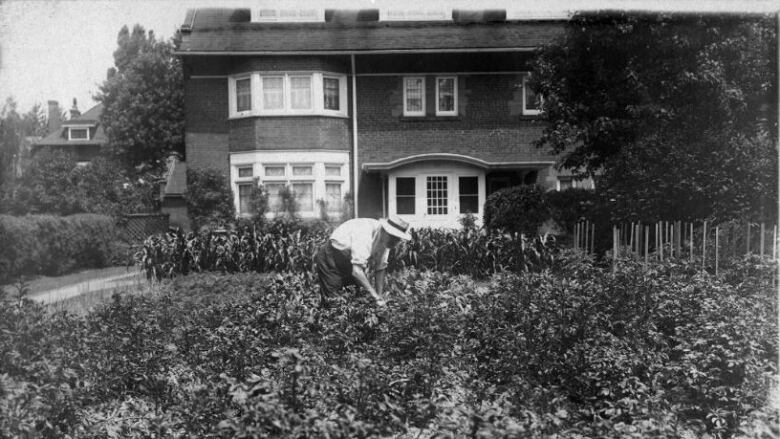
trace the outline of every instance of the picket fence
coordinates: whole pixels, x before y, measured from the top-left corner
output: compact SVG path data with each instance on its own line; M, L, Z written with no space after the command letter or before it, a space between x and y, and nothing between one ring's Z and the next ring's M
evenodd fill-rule
M679 221L661 221L652 223L634 223L611 225L611 256L614 262L623 257L643 258L645 262L687 258L693 261L699 258L703 269L710 268L717 276L720 263L724 257L731 257L754 254L762 257L771 255L772 260L776 261L780 253L778 245L778 228L777 224L731 222L719 224L713 224L706 221L687 222ZM573 248L594 255L597 249L596 241L604 242L604 230L597 230L595 223L588 221L582 221L575 224L573 231Z

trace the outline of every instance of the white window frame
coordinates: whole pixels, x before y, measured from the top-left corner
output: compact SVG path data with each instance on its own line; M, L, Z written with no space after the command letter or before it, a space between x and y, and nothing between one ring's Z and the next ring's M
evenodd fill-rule
M265 116L319 115L346 118L348 117L347 80L347 74L316 71L287 71L283 72L273 71L259 71L247 74L245 73L229 77L228 83L229 103L229 118L235 118ZM291 81L292 77L310 77L310 108L300 109L292 109L292 92ZM264 83L267 78L280 78L282 83L282 108L274 109L266 109L264 89ZM337 79L339 83L339 110L324 109L324 97L323 78ZM238 112L236 108L237 100L236 81L250 77L251 106L250 110Z
M250 14L250 18L252 22L325 22L324 8L303 8L252 8ZM273 15L261 15L262 12L273 12ZM291 15L292 11L296 13L296 17Z
M256 107L256 87L254 75L244 73L233 77L229 77L228 84L229 92L228 96L229 112L229 117L243 117L251 115L254 111ZM250 110L237 111L237 81L246 79L250 79Z
M535 116L541 114L541 109L530 109L526 107L527 102L526 95L528 87L528 83L530 80L530 75L523 76L522 89L522 111L523 115ZM543 99L540 95L540 107L543 102Z
M88 127L68 127L68 140L71 141L86 141L91 140L90 137L90 128ZM72 131L75 130L82 130L86 131L86 138L73 138L72 135Z
M435 80L436 82L435 100L436 102L436 116L458 116L458 80L457 76L437 76ZM439 87L439 81L442 79L453 79L453 110L447 111L440 110L439 105L439 96L440 92Z
M402 76L403 100L403 115L407 117L424 117L426 113L426 81L424 76ZM422 94L421 111L409 111L407 107L407 80L414 80L417 79L422 79Z

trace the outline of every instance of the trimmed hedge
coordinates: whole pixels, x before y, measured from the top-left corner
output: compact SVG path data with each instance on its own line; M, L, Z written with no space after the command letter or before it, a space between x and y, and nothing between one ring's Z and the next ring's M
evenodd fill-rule
M60 275L81 268L97 268L109 265L117 251L115 243L118 233L115 226L114 219L108 216L91 214L79 214L70 216L32 215L16 217L0 214L0 282L6 282L18 276L39 274L50 275Z

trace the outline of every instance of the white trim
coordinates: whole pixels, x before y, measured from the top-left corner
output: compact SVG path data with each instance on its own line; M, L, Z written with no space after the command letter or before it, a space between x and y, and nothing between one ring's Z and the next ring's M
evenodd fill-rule
M533 52L537 50L539 46L531 46L529 47L484 48L463 48L415 49L391 49L369 50L313 50L291 51L176 51L174 55L181 56L199 55L220 56L234 56L238 55L255 56L296 55L363 55L413 53L422 53L426 54L435 53L484 53L507 52Z
M228 77L228 98L230 107L229 119L248 117L279 116L303 116L314 115L347 118L346 99L346 74L320 71L254 71L252 72L239 74ZM296 77L307 77L310 81L310 108L292 109L292 79ZM270 78L280 78L282 85L282 108L266 109L264 87L265 81ZM339 90L340 110L336 111L324 109L324 94L322 76L339 80ZM235 111L236 101L236 81L247 78L251 77L251 85L252 105L250 110L239 112Z
M78 128L74 126L69 126L68 129L68 140L71 141L87 141L91 140L90 131L90 127ZM86 138L73 138L72 136L72 132L74 129L77 130L82 130L86 131Z
M189 79L225 79L229 78L229 75L192 75L187 78Z
M428 154L420 154L401 158L388 162L380 162L362 163L363 170L391 170L398 167L417 162L437 160L461 162L475 166L485 168L505 168L528 167L537 167L540 169L555 164L555 161L515 161L491 162L465 155L450 153L432 153Z
M406 117L421 117L425 116L426 112L426 83L425 76L403 76L402 79L403 103L403 115ZM422 90L421 105L421 110L417 111L411 111L407 109L407 80L421 80L422 82L421 86Z
M523 77L522 88L522 111L523 115L538 115L541 113L541 109L529 109L525 107L527 102L526 98L527 84L528 80L530 80L530 74L528 74ZM540 97L540 105L542 101Z
M435 116L458 116L458 77L453 75L446 75L444 76L435 76ZM453 79L453 110L449 111L444 111L440 110L439 105L439 80L445 80L448 79Z
M325 22L325 18L324 9L316 7L314 8L265 8L259 7L250 9L250 22L255 23L310 23ZM261 17L261 11L273 11L275 15L269 16ZM294 12L298 15L297 17L283 16L283 12ZM300 12L314 12L314 16L310 16L300 17Z
M420 72L420 74L435 76L466 76L471 75L475 76L480 75L519 75L528 74L528 71L460 71L458 72ZM397 72L387 73L381 72L383 73L360 73L355 76L362 77L381 77L390 76L388 77L409 75L411 72Z

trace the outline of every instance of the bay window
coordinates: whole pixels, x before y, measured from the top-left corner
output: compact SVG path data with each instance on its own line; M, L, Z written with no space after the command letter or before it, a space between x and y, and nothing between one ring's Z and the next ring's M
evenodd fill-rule
M265 116L322 115L340 117L347 117L347 86L346 75L317 72L256 72L229 78L229 87L230 117Z

